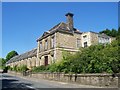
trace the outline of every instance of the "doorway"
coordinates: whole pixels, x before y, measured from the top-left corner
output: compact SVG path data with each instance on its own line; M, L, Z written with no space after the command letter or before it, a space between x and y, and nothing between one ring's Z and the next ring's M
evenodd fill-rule
M45 66L49 65L48 64L48 56L45 56Z

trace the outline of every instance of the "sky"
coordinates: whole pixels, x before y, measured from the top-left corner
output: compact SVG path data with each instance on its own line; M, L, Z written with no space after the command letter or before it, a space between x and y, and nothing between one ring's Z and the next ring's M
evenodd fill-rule
M68 12L70 12L74 14L74 27L78 29L82 32L92 31L97 32L98 32L107 28L110 29L115 28L113 29L117 29L118 27L118 3L116 2L62 2L36 2L16 2L7 3L9 2L6 2L2 3L2 56L0 56L1 57L5 58L8 52L14 50L18 52L18 54L21 54L32 49L37 47L37 43L36 41L44 32L49 30L54 26L60 22L66 22L66 19L65 14Z

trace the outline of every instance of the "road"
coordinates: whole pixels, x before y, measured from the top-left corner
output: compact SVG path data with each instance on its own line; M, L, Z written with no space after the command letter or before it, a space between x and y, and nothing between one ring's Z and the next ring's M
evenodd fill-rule
M98 89L98 88L102 90L103 90L103 88L96 87L94 86L90 86L84 85L74 84L62 82L52 81L40 79L27 78L14 76L7 74L1 74L0 81L1 82L2 80L2 89L5 90L3 89L14 90L12 89L19 90L17 89L23 90L21 89L26 90L42 90L39 88L45 88L47 89L48 87L48 90L51 88L51 90L54 88L63 88L66 90L65 87L66 88L70 88L68 89L67 90L68 90L71 88L75 88L78 90L84 90L79 88L89 88L88 90L94 90L90 88L95 88ZM116 89L112 89L108 88L110 89L104 89L106 90L118 90ZM74 90L76 89L72 89Z

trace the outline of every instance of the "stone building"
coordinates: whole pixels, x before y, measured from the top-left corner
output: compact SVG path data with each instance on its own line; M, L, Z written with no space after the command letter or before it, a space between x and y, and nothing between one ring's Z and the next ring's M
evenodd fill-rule
M49 30L43 33L43 35L39 38L37 40L37 44L38 44L37 48L25 53L14 57L7 62L7 65L13 66L14 65L19 65L23 64L27 65L28 68L32 68L34 66L38 66L45 65L45 66L54 62L58 61L62 59L62 53L63 51L67 51L73 53L77 52L78 51L80 47L87 47L91 45L94 45L100 43L104 44L107 43L111 43L112 40L114 40L113 38L108 36L104 34L100 34L95 32L90 31L88 32L80 32L78 29L74 28L73 15L72 13L67 13L66 15L67 21L66 23L62 22L59 23Z
M50 31L44 32L44 34L38 39L37 40L38 44L37 53L37 60L38 58L37 66L42 65L46 65L50 64L54 62L56 62L56 60L61 60L62 56L62 51L65 50L70 52L74 52L78 51L78 50L81 45L81 35L82 33L78 30L75 28L74 29L73 20L73 14L71 13L67 13L66 15L67 19L67 23L61 22L49 30Z
M87 32L83 32L81 36L82 36L81 41L82 39L81 43L82 41L82 47L85 47L98 44L102 44L111 43L111 41L115 39L115 38L108 36L107 35L103 33L101 34L91 31Z
M37 49L32 49L34 50L31 50L20 55L18 55L10 59L6 64L8 66L12 66L10 67L17 66L27 65L27 66L30 70L31 68L36 66L36 61Z

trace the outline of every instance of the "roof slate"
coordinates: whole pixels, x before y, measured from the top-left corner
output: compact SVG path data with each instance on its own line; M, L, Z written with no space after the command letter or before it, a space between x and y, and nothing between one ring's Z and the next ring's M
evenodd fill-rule
M44 32L44 33L41 37L37 39L37 41L41 40L46 37L56 32L63 32L71 34L73 34L73 32L76 33L80 34L82 33L78 30L74 28L73 29L72 31L70 30L66 23L62 22L60 23L59 23L52 28L46 32Z
M36 55L37 53L37 49L36 48L32 50L27 52L20 55L15 56L9 60L6 64L13 62L18 61L32 57Z

